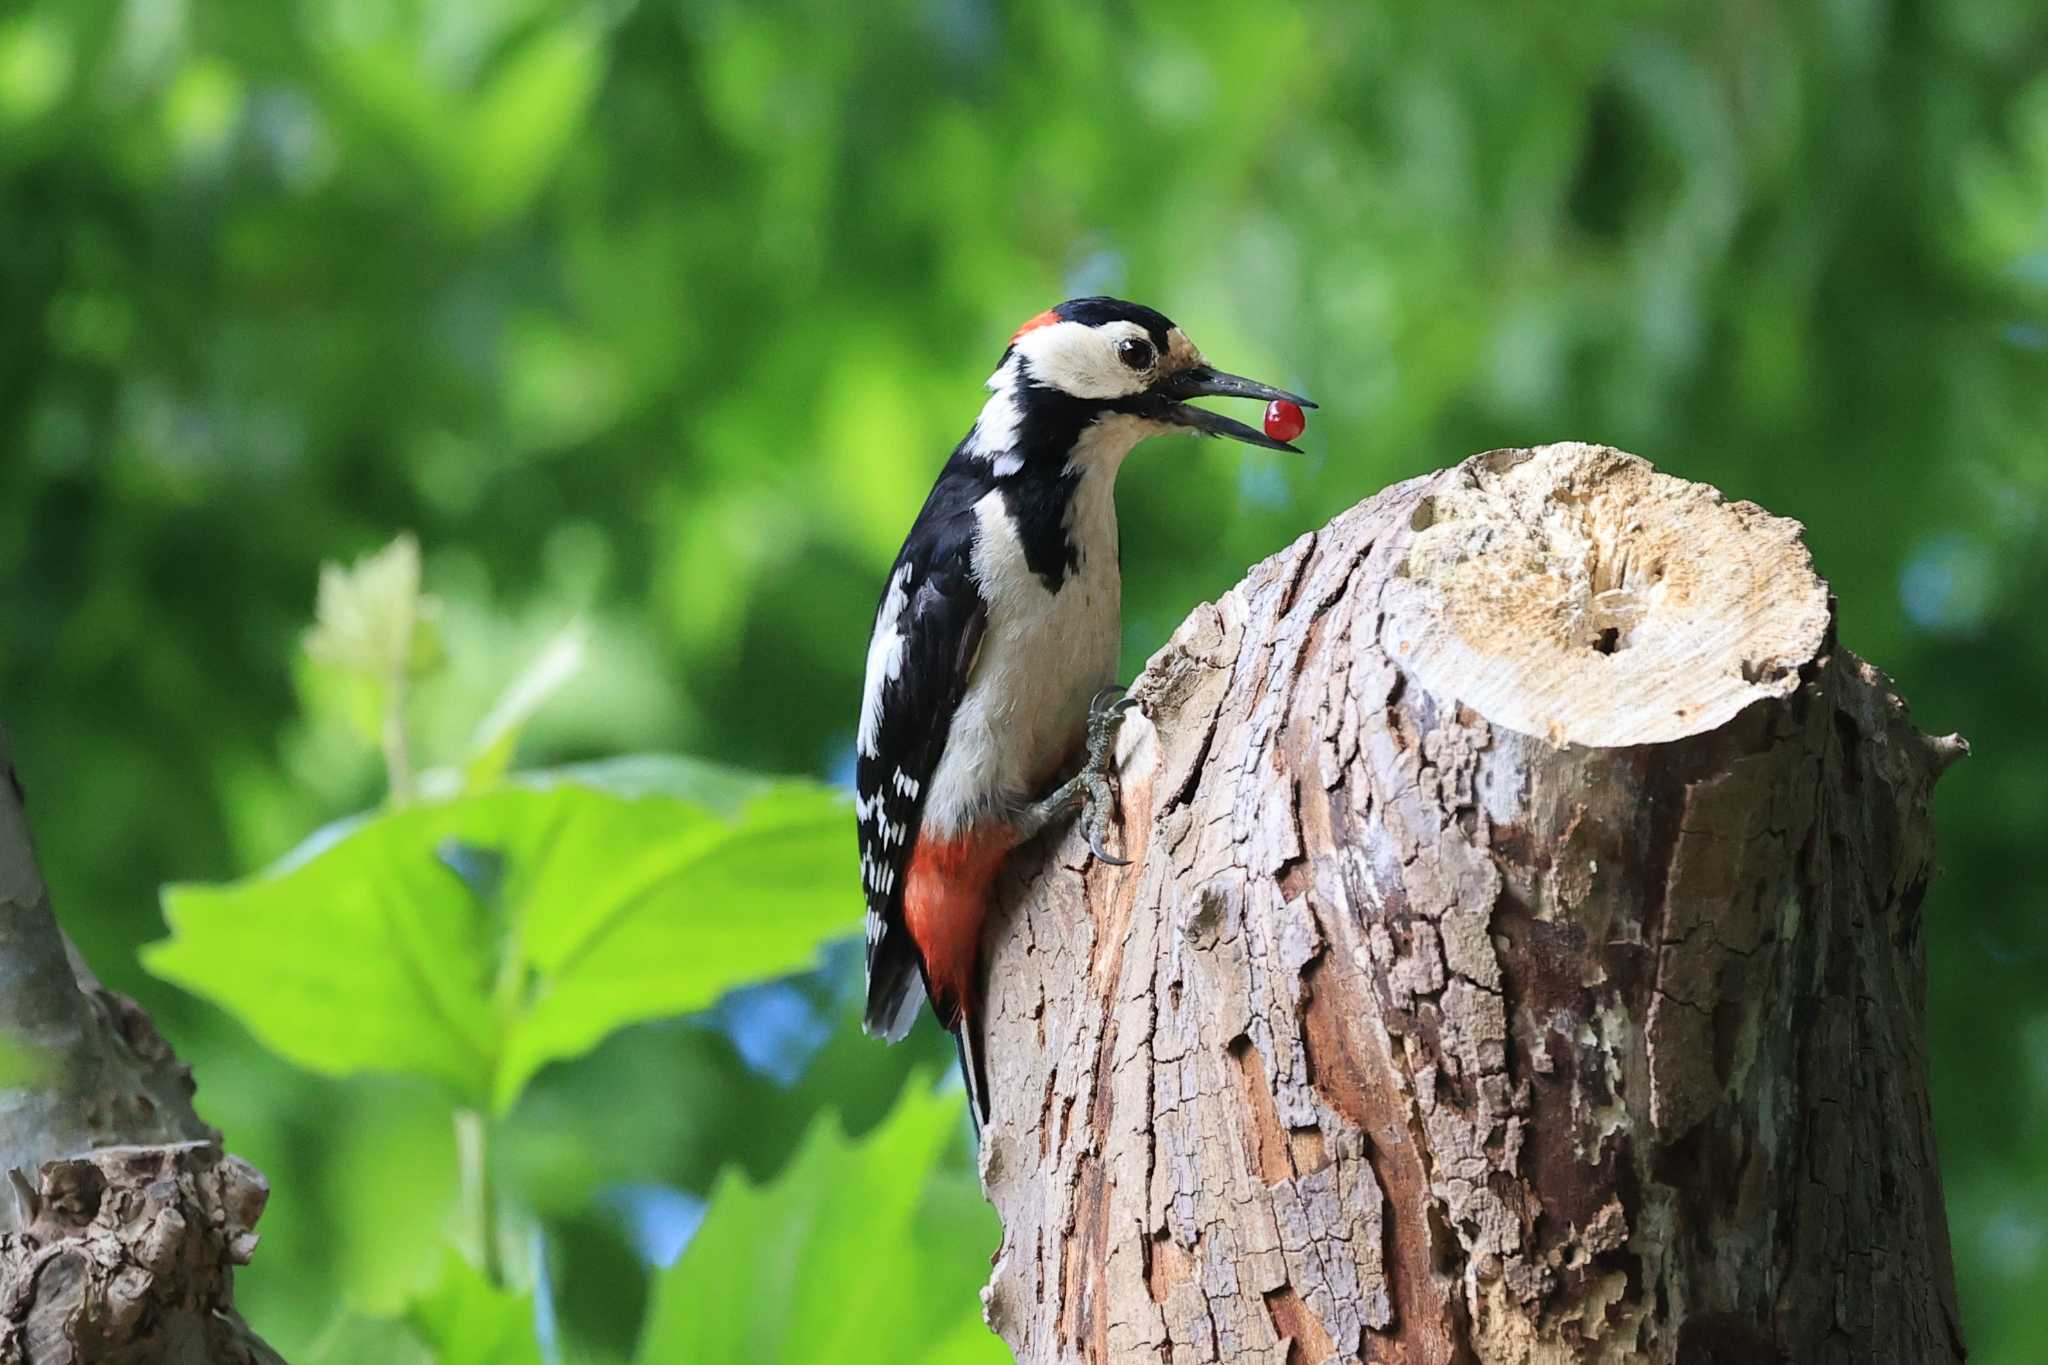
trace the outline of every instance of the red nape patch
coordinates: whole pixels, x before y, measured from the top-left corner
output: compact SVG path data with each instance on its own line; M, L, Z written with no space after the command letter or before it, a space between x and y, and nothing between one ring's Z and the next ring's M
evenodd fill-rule
M963 1010L972 1011L978 1001L977 979L979 941L990 888L1012 845L1007 829L968 832L953 840L918 839L906 876L903 906L906 927L924 963L935 1008L948 1027L952 1027Z
M1048 309L1025 322L1011 337L1012 346L1026 334L1041 327L1052 325L1063 320L1055 309Z

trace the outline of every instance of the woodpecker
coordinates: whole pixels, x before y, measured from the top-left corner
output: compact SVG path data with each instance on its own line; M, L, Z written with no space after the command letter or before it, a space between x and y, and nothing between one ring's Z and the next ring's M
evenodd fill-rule
M1070 300L1033 317L1014 333L987 385L992 394L945 464L892 565L874 618L857 732L857 813L866 909L866 1032L895 1043L908 1033L925 998L956 1039L977 1130L990 1114L980 1032L979 944L991 886L1010 850L1080 805L1095 856L1117 863L1101 846L1101 824L1110 808L1114 733L1126 706L1115 683L1120 647L1120 556L1113 483L1123 459L1145 438L1186 429L1296 453L1297 447L1184 400L1212 395L1312 404L1300 396L1211 368L1183 331L1154 309L1102 296Z

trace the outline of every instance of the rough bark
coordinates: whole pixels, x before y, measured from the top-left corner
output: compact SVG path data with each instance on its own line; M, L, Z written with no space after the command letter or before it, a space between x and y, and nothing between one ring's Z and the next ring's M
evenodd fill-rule
M1095 864L1075 833L1016 868L992 931L989 1045L996 1112L983 1143L983 1179L1006 1229L984 1305L1021 1362L1924 1362L1963 1357L1927 1092L1921 902L1932 869L1927 798L1962 741L1921 736L1886 677L1836 645L1830 600L1792 524L1600 446L1492 452L1380 494L1256 568L1238 588L1192 614L1135 685L1146 711L1121 737L1127 868Z
M11 1190L0 1194L0 1365L267 1365L280 1360L233 1312L231 1268L249 1260L268 1187L252 1166L228 1154L191 1106L191 1078L136 1003L101 986L57 925L29 836L21 784L0 730L0 1164Z

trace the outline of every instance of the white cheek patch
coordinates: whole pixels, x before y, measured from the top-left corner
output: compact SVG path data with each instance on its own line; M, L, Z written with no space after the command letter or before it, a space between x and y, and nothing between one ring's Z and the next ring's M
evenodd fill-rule
M1014 355L990 377L987 385L992 391L966 441L966 454L989 462L996 477L1008 477L1022 468L1022 457L1015 452L1023 411L1016 392L1022 381L1020 358Z
M1131 336L1146 338L1145 330L1132 322L1116 321L1095 328L1070 320L1034 327L1020 334L1013 345L1036 381L1076 397L1090 399L1109 399L1134 395L1146 389L1152 373L1133 371L1116 357L1116 342Z

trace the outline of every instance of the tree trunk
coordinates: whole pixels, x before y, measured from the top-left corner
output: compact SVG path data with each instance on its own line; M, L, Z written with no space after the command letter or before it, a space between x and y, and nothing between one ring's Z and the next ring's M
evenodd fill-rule
M1792 524L1600 446L1491 452L1381 493L1275 557L1183 625L1133 689L1145 705L1121 738L1127 868L1092 863L1077 833L1016 868L992 927L989 1041L995 1111L983 1145L983 1179L1006 1229L984 1305L1020 1362L1843 1362L1949 1362L1963 1357L1926 1081L1921 901L1933 865L1927 804L1935 777L1965 746L1917 733L1887 678L1836 645L1830 598Z
M193 1111L191 1078L135 1002L101 987L58 926L29 839L21 785L0 730L0 1166L12 1190L0 1192L0 1365L283 1365L232 1309L231 1270L249 1260L268 1187L252 1166L221 1151L218 1136Z

